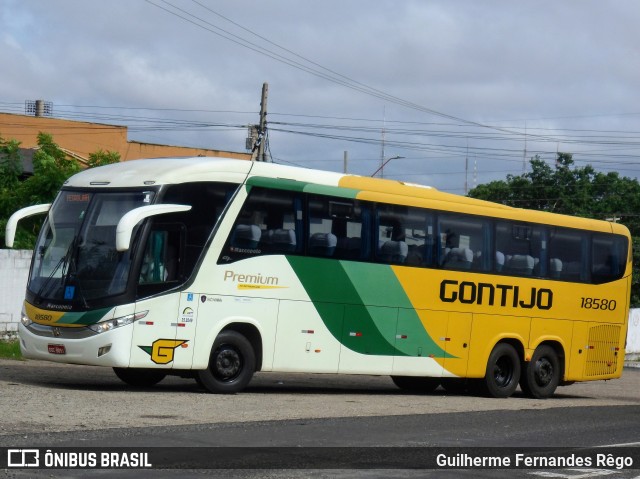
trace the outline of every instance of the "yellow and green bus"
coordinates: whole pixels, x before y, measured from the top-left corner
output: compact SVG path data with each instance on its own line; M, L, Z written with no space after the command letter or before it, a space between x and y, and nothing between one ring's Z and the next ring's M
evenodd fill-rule
M547 398L562 384L620 377L623 367L632 268L629 231L621 224L514 208L449 194L419 185L257 162L204 158L176 158L131 161L83 171L67 180L52 205L36 205L15 213L7 224L7 245L12 246L17 221L28 215L47 213L34 253L19 332L22 355L28 358L112 367L119 378L133 386L151 386L170 374L193 377L211 393L235 393L245 389L256 371L389 375L400 388L429 392L441 386L450 391L479 390L492 397L510 397L519 385L525 396Z

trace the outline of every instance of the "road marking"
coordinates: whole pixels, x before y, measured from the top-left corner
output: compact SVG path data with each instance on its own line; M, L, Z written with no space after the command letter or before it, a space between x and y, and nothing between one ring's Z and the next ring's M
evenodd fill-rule
M612 444L608 445L594 446L595 447L603 448L612 447L631 447L640 446L640 442L633 442L631 443L624 443Z
M543 471L530 472L529 475L534 475L539 477L567 479L583 479L607 476L614 474L620 474L620 471L616 471L604 469L594 469L573 468L569 469L564 469L564 471L572 471L567 473Z

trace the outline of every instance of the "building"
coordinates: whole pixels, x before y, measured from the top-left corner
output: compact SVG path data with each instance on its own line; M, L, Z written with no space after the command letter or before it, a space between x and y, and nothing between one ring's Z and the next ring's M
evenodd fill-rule
M21 148L29 150L37 147L37 136L40 132L51 134L57 145L70 156L82 163L86 164L89 154L101 150L116 152L120 154L121 161L126 161L144 158L201 156L233 158L243 160L251 160L251 154L247 153L188 147L144 143L128 140L128 127L122 126L93 123L53 118L42 116L30 116L7 113L0 113L0 136L6 140L15 139L21 143ZM29 161L25 161L25 170L29 171ZM22 156L30 158L28 154Z

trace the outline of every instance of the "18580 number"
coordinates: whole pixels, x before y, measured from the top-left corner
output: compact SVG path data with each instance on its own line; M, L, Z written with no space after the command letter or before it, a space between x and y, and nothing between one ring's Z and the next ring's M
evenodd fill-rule
M616 309L617 304L616 300L602 299L598 298L582 297L581 300L581 308L588 309L607 310L612 311Z

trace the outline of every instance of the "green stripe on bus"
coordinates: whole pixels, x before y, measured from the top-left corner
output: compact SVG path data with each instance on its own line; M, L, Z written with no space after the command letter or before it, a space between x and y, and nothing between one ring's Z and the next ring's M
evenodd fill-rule
M330 186L314 184L307 184L303 191L306 193L325 195L343 198L355 199L360 190Z
M291 256L286 257L313 303L324 323L335 338L346 347L361 354L377 355L451 357L436 344L426 331L390 266L384 265ZM399 317L401 318L402 334L408 336L409 341L396 339ZM343 305L342 316L336 313L336 304Z
M68 312L64 314L56 324L69 324L88 325L95 324L105 316L112 308L103 308L84 312Z
M355 199L360 190L348 188L343 188L336 186L321 185L313 183L302 182L288 179L270 178L255 176L248 179L246 183L249 187L254 186L268 188L291 191L333 196L343 198Z
M403 287L390 266L378 264L345 261L341 263L351 281L365 305L371 305L382 304L398 308L398 318L393 324L394 331L390 331L391 337L396 338L396 333L407 337L395 342L395 349L410 357L419 354L437 357L451 357L431 337L425 329ZM372 314L373 321L381 328L388 327L388 318L380 318L378 314ZM381 308L377 308L373 311L380 311Z
M252 186L276 189L300 192L302 192L306 183L288 179L273 178L269 178L257 176L253 176L248 179L246 183L248 186Z

